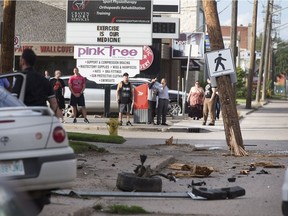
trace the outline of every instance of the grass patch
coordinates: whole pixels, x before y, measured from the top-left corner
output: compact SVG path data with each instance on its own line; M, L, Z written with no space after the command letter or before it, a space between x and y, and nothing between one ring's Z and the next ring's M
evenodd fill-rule
M118 205L111 205L113 206L109 206L107 211L108 213L119 214L127 215L132 214L142 214L149 213L141 207L139 206L134 206Z
M237 104L246 104L246 98L237 98L236 101Z
M96 146L91 144L79 141L69 141L70 145L73 149L76 154L88 152L88 151L90 152L92 151L102 153L108 152L105 148L99 147Z
M101 211L103 208L101 204L96 204L98 205L93 206L93 209L97 211Z
M102 135L100 134L92 134L73 132L68 132L68 139L71 140L83 141L90 142L95 142L110 143L121 144L125 142L126 140L121 136Z

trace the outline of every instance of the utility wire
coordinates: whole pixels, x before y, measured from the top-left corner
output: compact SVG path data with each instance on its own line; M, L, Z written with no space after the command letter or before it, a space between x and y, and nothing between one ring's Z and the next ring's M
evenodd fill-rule
M228 8L232 3L231 1L227 6L218 13L218 16L220 14Z

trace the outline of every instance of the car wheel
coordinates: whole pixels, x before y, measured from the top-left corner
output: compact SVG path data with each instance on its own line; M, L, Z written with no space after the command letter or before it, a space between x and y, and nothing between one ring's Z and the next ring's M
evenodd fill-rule
M72 108L70 104L66 103L65 104L65 109L63 111L63 116L67 118L72 118L73 116Z
M117 188L123 191L127 191L146 192L161 192L162 190L162 179L158 177L149 177L151 178L145 177L139 177L137 176L133 173L119 173L118 175L116 184Z
M170 102L168 110L169 115L172 116L178 116L180 113L181 115L182 109L181 105L176 102Z

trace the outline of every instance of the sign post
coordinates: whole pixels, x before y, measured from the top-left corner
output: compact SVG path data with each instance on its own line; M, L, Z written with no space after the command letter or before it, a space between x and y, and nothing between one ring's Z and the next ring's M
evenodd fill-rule
M184 96L182 96L182 112L183 118L185 117L186 101L186 95L188 86L188 82L189 68L190 61L191 51L191 46L193 45L189 44L188 47L189 45L188 51L189 55L188 53L187 63L186 76L185 81L185 85Z

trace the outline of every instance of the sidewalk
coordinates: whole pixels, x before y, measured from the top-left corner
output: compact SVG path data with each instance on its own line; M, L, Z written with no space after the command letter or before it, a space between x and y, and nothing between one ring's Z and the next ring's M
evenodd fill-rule
M215 122L215 126L207 126L209 125L203 126L202 123L202 119L198 120L194 120L190 117L186 116L167 117L168 126L147 124L145 123L134 123L134 119L131 115L131 121L133 126L126 126L126 120L124 115L123 122L124 126L120 126L118 130L141 131L176 132L203 133L223 129L223 119L221 118ZM88 115L89 124L84 123L83 118L78 118L76 124L72 123L73 119L71 118L66 118L64 126L66 130L91 130L95 131L100 130L107 130L107 126L106 122L108 122L109 118L96 117L92 115ZM237 106L237 110L239 113L239 120L263 105L251 105L254 107L251 109L245 109L245 104L241 104Z

